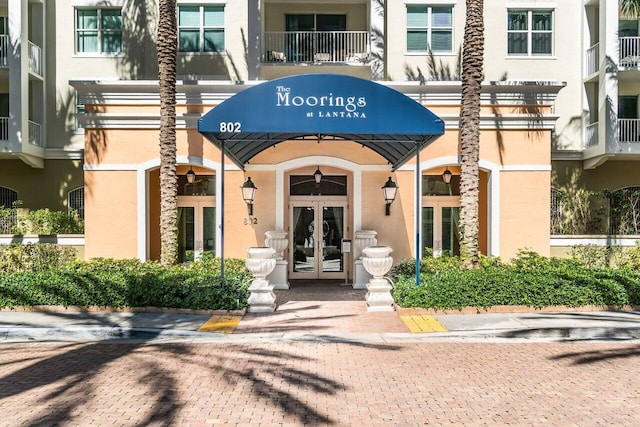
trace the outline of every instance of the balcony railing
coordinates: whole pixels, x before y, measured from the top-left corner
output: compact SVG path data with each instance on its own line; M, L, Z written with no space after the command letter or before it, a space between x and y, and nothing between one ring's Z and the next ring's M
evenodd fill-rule
M42 77L42 52L41 47L29 41L29 46L28 44L29 52L29 71L30 71Z
M589 124L585 127L584 136L584 148L588 148L592 147L597 146L598 142L598 122Z
M32 121L28 122L29 143L38 147L42 147L41 125Z
M7 35L0 35L0 66L5 68L8 64L8 55L9 49L8 51L9 44Z
M365 31L347 31L329 32L295 31L283 32L265 32L263 37L264 43L264 48L262 56L263 62L274 63L338 63L365 64L369 61L370 43L369 33Z
M618 119L618 143L640 143L640 119Z
M586 76L591 76L599 71L599 42L586 51L586 59L585 70Z

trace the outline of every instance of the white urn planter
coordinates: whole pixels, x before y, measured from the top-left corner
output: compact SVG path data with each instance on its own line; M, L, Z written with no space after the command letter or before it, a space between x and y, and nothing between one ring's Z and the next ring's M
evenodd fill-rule
M266 278L274 269L276 265L276 259L274 258L275 250L269 247L251 247L247 249L248 258L245 261L247 268L252 274L254 278L249 288L250 294L248 301L249 307L247 311L257 313L265 313L275 311L276 306L275 302L276 298L273 287Z
M362 252L364 248L377 245L377 232L373 230L359 230L354 232L354 245L357 252L357 258L360 259L362 258Z
M363 249L363 255L362 259L363 265L366 271L373 276L367 285L368 291L366 295L367 311L394 311L394 302L391 293L392 287L389 282L384 276L388 273L391 268L393 263L393 259L390 255L393 249L388 246L371 246Z
M283 251L287 248L288 242L288 233L285 231L276 230L278 231L268 231L265 233L266 237L265 242L265 246L275 249L275 254L276 260L283 260Z

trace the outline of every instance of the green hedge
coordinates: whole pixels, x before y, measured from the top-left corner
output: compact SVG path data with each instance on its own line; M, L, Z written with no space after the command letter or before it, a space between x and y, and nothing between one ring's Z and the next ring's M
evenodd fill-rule
M179 266L168 268L161 267L158 263L132 260L96 259L86 262L76 261L65 264L56 269L5 274L0 275L0 307L31 306L40 305L78 306L82 307L93 306L120 308L127 307L154 307L196 309L215 309L232 310L246 307L250 277L243 260L231 259L225 261L225 281L220 277L220 259L192 263L188 266Z
M421 261L420 286L415 286L415 260L407 260L394 267L391 274L395 286L393 292L396 303L403 307L416 307L438 309L461 309L467 307L487 308L504 305L522 305L538 308L560 305L575 307L588 305L620 307L630 305L640 305L640 272L626 269L598 269L588 268L577 259L545 258L530 252L521 252L513 262L506 264L497 259L484 259L482 267L474 270L464 270L459 268L458 258L426 259Z

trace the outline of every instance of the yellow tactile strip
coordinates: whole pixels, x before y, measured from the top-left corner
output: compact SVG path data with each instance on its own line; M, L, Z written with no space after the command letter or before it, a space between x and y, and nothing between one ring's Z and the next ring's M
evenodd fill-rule
M214 315L197 330L200 332L206 332L229 333L233 333L243 316L228 316Z
M409 315L407 316L400 316L403 321L407 326L412 333L439 332L447 332L448 330L437 320L433 316L427 315Z

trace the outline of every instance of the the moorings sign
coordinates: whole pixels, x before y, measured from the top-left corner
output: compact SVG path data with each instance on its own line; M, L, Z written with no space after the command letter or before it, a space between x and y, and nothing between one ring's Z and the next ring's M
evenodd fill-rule
M366 119L366 113L367 101L366 96L335 94L331 91L317 94L311 94L299 93L294 89L289 86L279 85L275 87L275 103L276 107L296 109L300 109L303 113L304 117L311 118L334 118L357 119Z

